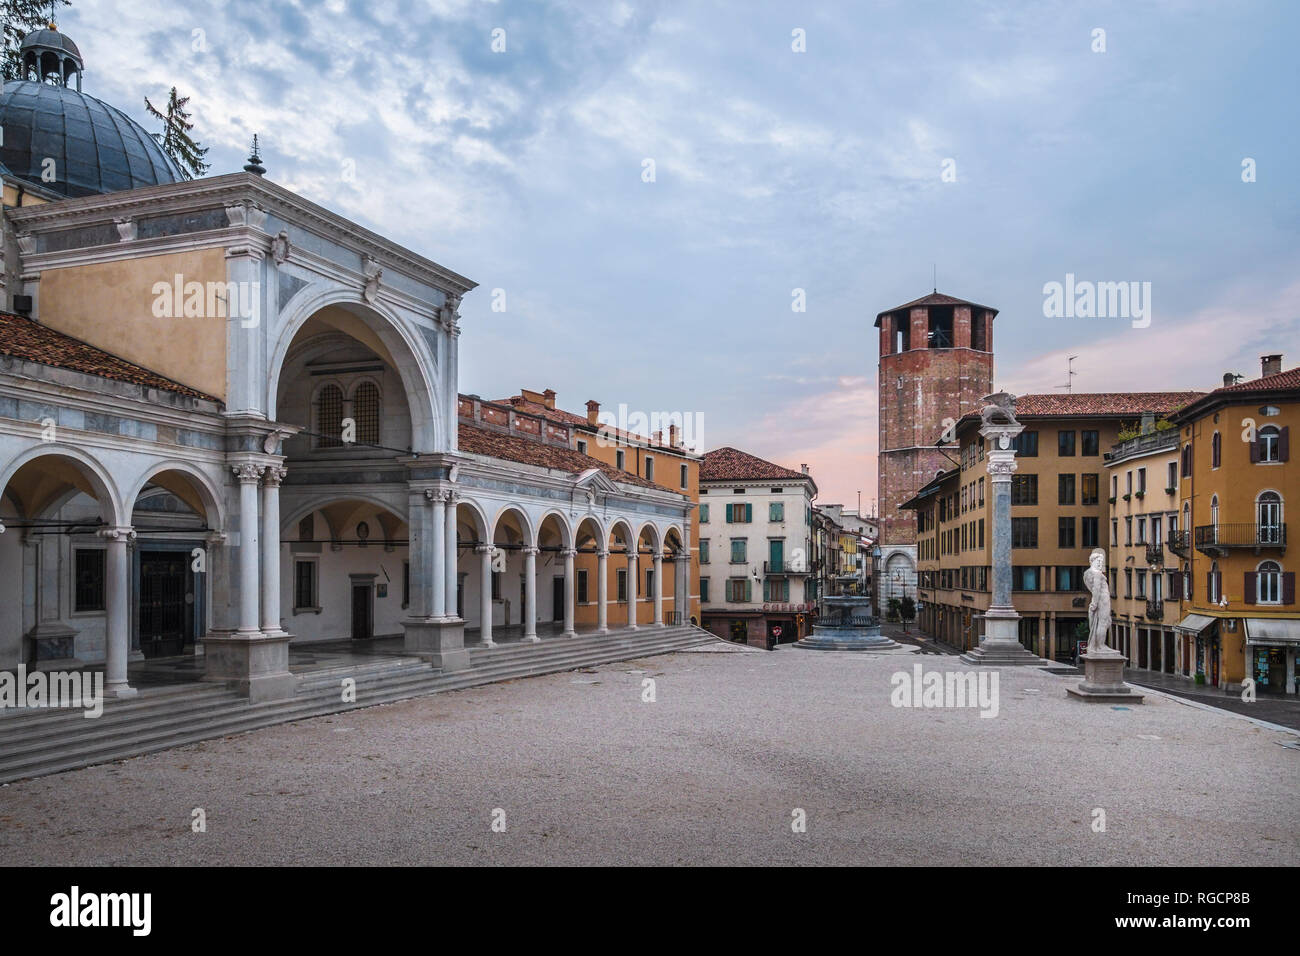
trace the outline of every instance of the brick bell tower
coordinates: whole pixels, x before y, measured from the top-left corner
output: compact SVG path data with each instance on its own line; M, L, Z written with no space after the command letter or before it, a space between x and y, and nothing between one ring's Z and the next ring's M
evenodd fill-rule
M956 419L980 408L980 400L993 391L993 320L998 310L936 292L879 314L874 324L880 331L880 355L878 368L880 561L878 579L882 611L890 597L916 596L916 527L914 511L900 511L899 506L939 473L953 467L954 448L946 455L934 446L944 429L944 418Z

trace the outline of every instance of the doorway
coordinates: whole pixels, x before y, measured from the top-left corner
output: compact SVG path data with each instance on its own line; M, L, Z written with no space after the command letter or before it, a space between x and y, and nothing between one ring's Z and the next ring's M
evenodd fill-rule
M373 638L373 585L369 583L361 583L353 582L352 587L352 618L351 639L356 640L367 640Z
M565 592L565 580L563 576L558 576L553 578L552 599L552 620L556 622L562 622L564 618Z
M189 590L188 555L184 552L159 552L147 551L140 554L139 634L141 652L147 659L180 655L190 638L194 596Z

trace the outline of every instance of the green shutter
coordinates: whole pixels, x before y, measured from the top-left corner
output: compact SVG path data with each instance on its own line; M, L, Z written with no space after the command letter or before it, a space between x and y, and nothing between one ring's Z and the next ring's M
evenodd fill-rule
M745 602L748 603L752 601L752 582L749 578L745 578L745 585L744 593L745 597Z
M752 522L752 504L746 502L745 506L745 514L744 521L748 523Z
M763 584L763 599L765 603L770 600L770 584L769 579L765 578Z
M733 523L733 505L729 503L726 506L726 523Z

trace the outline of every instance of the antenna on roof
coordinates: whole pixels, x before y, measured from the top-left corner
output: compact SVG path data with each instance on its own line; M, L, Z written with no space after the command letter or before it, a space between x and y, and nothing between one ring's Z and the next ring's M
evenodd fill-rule
M933 292L937 294L937 264L932 264L933 288Z
M1078 356L1068 356L1067 369L1067 382L1063 385L1054 386L1057 388L1064 388L1068 394L1072 394L1072 378L1078 374L1072 367L1072 363Z

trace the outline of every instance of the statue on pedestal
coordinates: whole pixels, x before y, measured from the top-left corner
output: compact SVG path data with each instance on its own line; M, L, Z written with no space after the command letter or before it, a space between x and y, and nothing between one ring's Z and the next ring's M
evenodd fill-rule
M1087 653L1105 653L1109 651L1106 641L1112 619L1111 608L1111 597L1105 567L1105 552L1099 548L1091 552L1089 569L1084 572L1083 579L1084 584L1091 594L1091 601L1089 605L1089 638L1087 646Z

